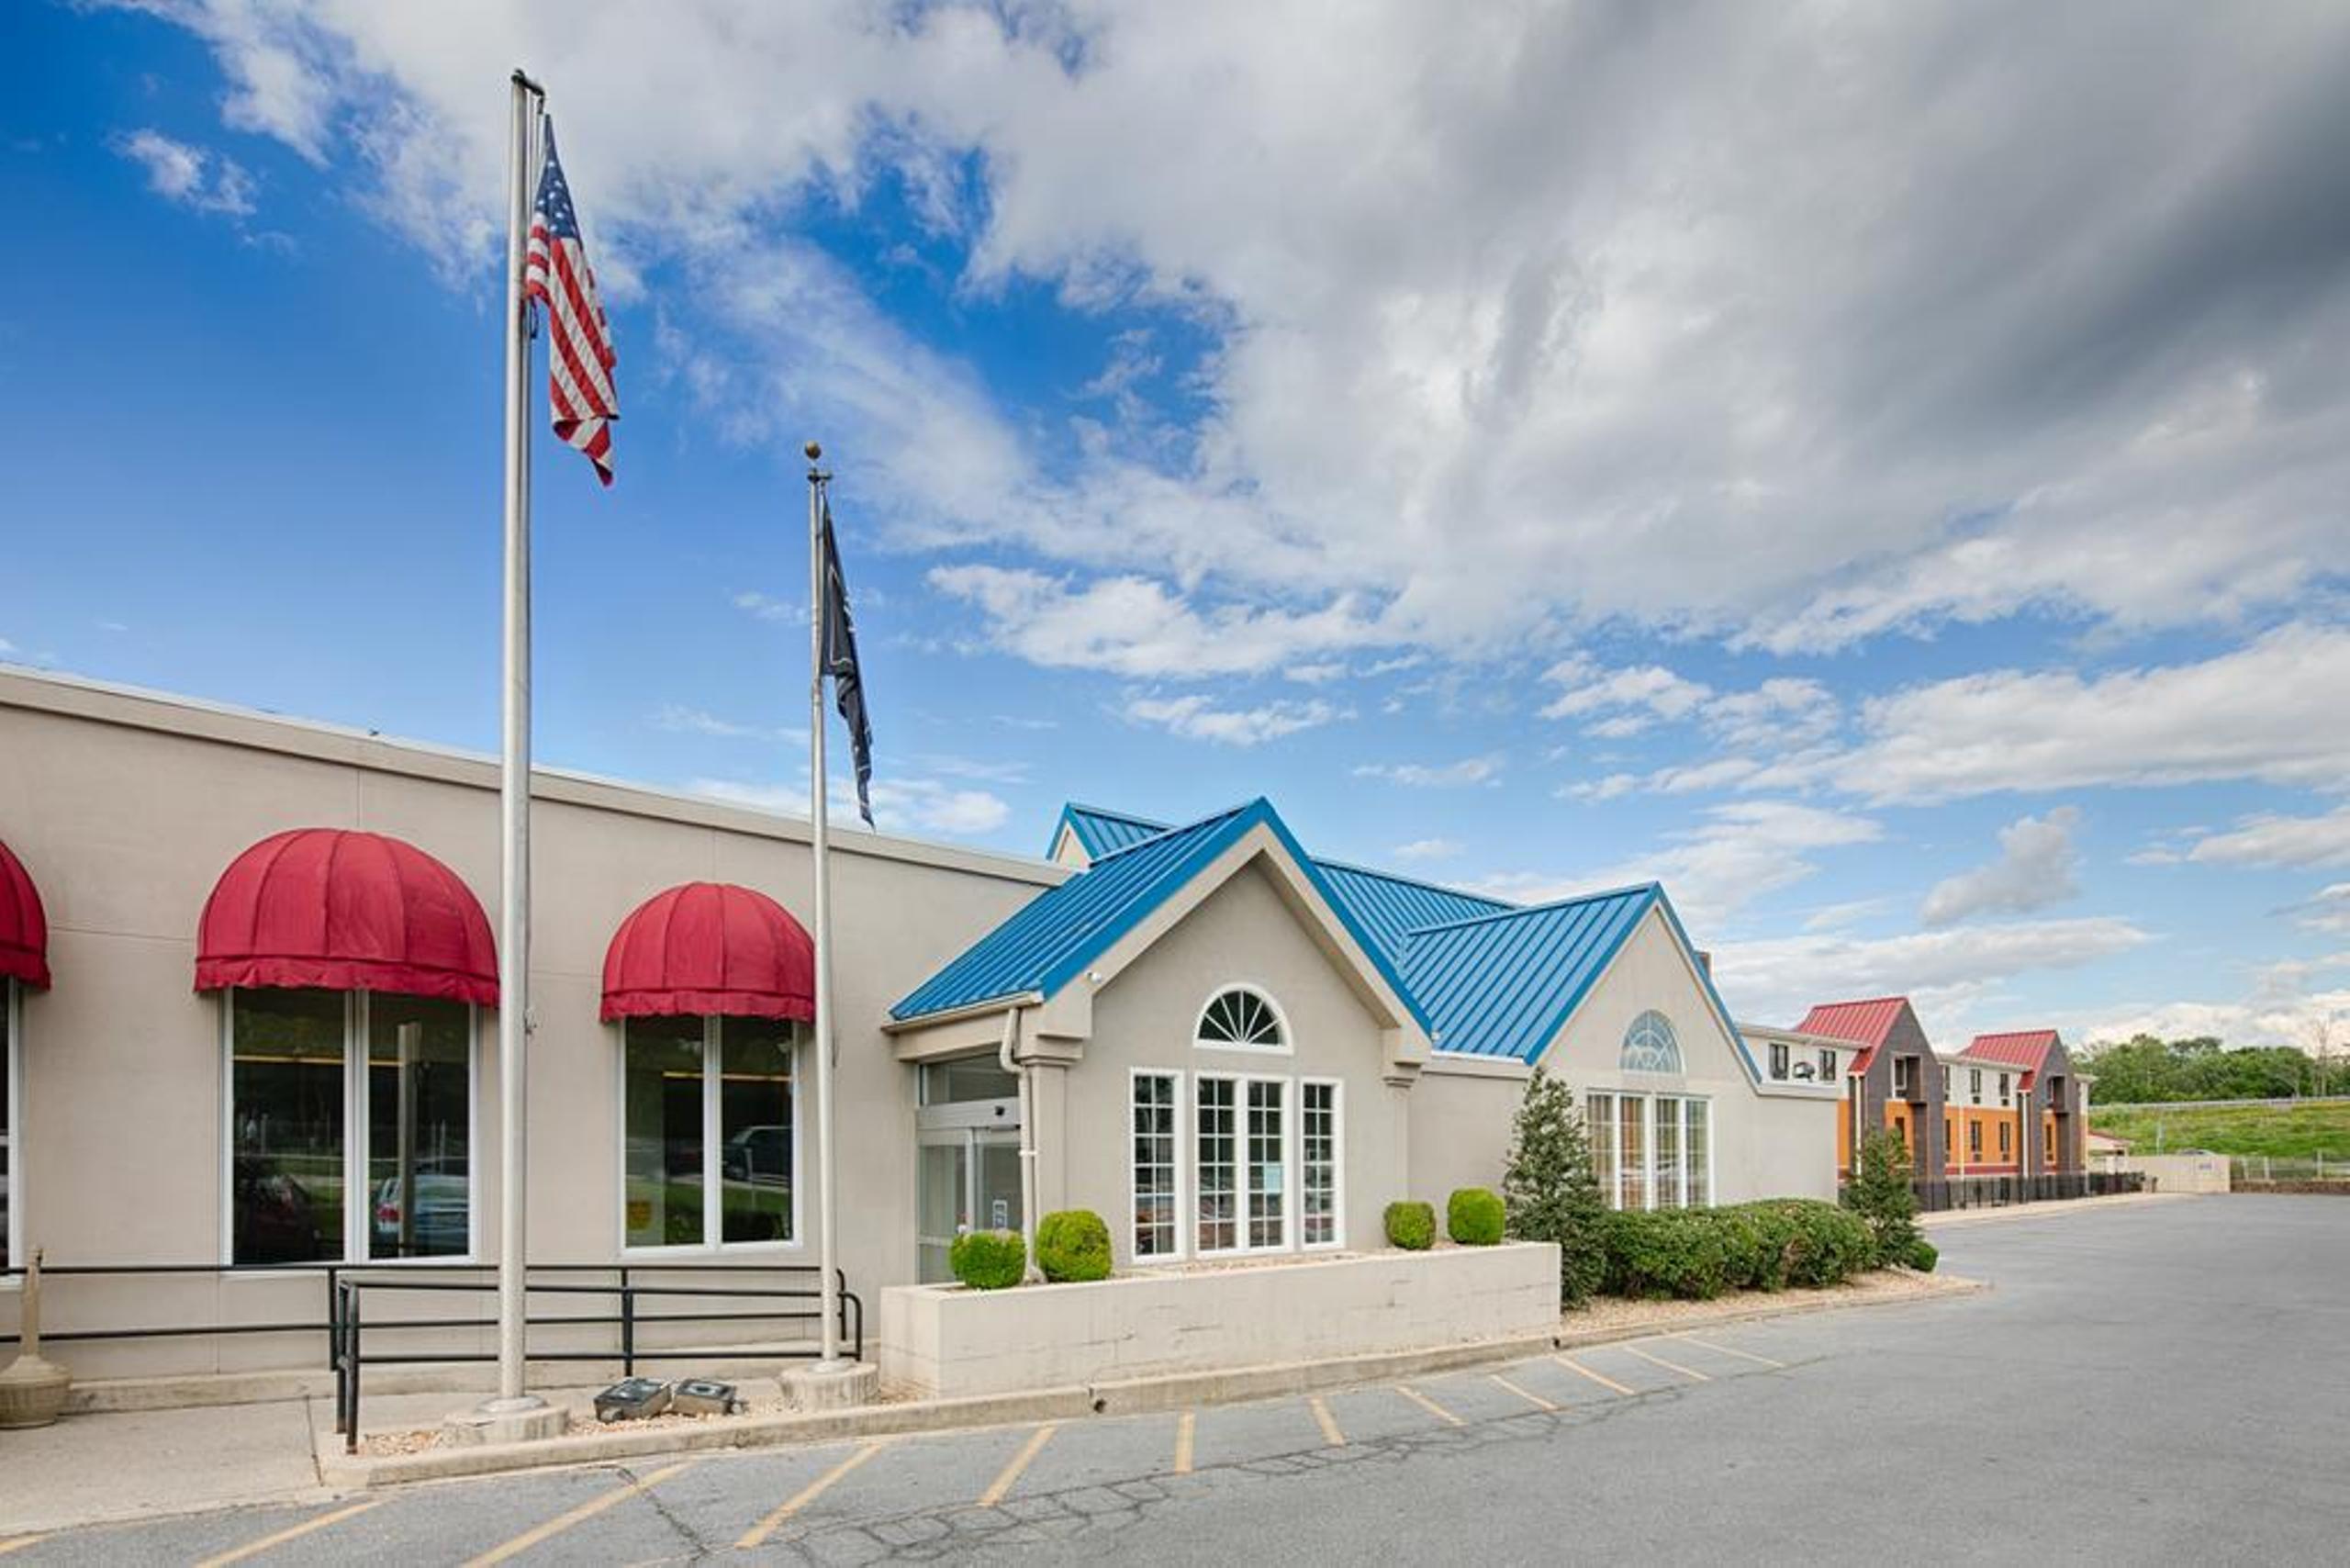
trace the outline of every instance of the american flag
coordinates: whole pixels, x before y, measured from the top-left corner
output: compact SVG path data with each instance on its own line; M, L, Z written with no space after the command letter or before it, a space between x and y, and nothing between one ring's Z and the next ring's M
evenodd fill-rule
M553 429L557 437L588 456L604 486L612 484L610 421L619 416L611 371L617 362L608 321L597 295L592 269L588 263L572 199L557 157L551 118L543 118L544 157L530 232L524 275L524 294L543 303L549 325L550 403Z

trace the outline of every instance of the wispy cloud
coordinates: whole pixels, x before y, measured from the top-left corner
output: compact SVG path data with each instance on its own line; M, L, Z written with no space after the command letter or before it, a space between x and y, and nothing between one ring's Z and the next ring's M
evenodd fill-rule
M1505 761L1500 754L1489 754L1438 764L1412 762L1358 765L1351 769L1353 777L1380 779L1404 787L1436 789L1459 788L1498 783Z
M1187 694L1169 698L1144 697L1129 700L1122 712L1129 722L1159 727L1181 737L1238 746L1251 746L1309 729L1319 727L1349 716L1348 711L1320 699L1302 701L1280 700L1248 708L1224 708L1203 694Z
M1412 862L1436 861L1457 857L1465 846L1458 840L1439 836L1420 839L1396 846L1389 852L1395 859Z
M2080 856L2072 836L2082 817L2076 807L2057 807L2041 817L2024 816L1999 833L2000 853L1996 861L1939 882L1925 899L1920 918L1928 927L1945 925L1983 913L2023 914L2077 896Z
M200 212L243 219L255 212L256 182L248 170L226 155L175 140L150 128L117 135L110 143L115 152L145 169L150 190L175 204Z
M806 746L810 738L806 727L757 725L732 720L689 706L672 703L659 709L653 720L655 726L668 732L699 734L720 738L758 740Z

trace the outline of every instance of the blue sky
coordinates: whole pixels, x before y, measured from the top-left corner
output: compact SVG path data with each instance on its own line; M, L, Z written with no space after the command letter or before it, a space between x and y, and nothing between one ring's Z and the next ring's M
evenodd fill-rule
M1661 876L1745 1014L1786 1023L1809 1001L1908 990L1940 1036L2053 1021L2081 1036L2149 1026L2291 1040L2350 1014L2346 568L2350 564L2350 178L2341 170L2343 18L2278 6L2249 28L2144 6L2065 18L1978 6L1830 24L1734 6L1663 14L1503 7L1454 32L1417 6L1360 7L1340 49L1314 12L1206 5L1184 18L1065 6L644 11L580 5L559 37L532 7L174 4L10 6L0 28L0 183L18 223L0 258L0 531L8 539L0 658L485 750L496 740L502 77L521 56L546 83L621 349L617 487L538 432L538 756L551 764L789 806L805 795L802 439L826 441L868 668L885 827L1033 853L1067 797L1179 819L1263 792L1317 851L1527 899ZM2144 69L2118 85L2101 63L2125 45Z

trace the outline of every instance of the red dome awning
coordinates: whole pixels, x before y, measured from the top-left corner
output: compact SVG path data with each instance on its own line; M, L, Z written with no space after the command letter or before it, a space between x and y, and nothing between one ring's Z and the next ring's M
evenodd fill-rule
M199 924L196 981L198 991L233 986L379 991L495 1005L498 998L497 959L489 922L470 890L447 866L408 843L379 834L349 830L300 829L276 834L247 849L226 869L205 906Z
M601 1019L688 1014L719 1014L812 1020L815 948L808 931L788 912L764 893L736 885L696 881L670 889L643 902L621 924L609 947L604 968Z
M32 986L47 988L51 982L46 956L47 929L44 907L28 871L4 843L0 843L0 979L13 978Z

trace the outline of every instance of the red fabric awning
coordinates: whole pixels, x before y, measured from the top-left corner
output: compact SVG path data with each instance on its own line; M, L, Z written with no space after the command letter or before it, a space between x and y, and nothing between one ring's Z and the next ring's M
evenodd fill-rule
M245 850L225 871L206 904L199 924L196 981L198 991L231 986L370 990L495 1005L498 998L497 961L490 924L471 890L447 866L409 844L373 833L302 828L277 834Z
M719 1014L812 1020L815 949L808 931L788 912L764 893L736 885L696 881L670 889L643 902L621 923L609 947L604 968L601 1017L607 1022L623 1018L686 1014Z
M39 893L27 870L4 843L0 843L0 978L13 978L29 985L46 989L51 982L46 956L47 930L45 913Z

